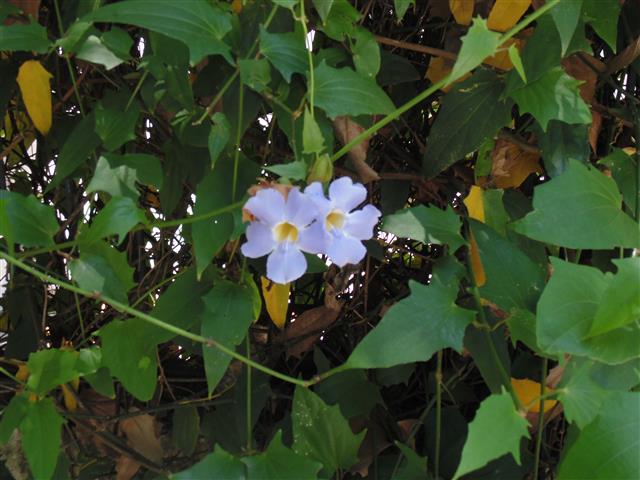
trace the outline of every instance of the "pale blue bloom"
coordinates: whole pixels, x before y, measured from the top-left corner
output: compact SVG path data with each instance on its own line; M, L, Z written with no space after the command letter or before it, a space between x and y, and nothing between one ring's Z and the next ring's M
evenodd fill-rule
M248 200L244 207L257 219L248 226L246 233L247 242L242 245L241 250L246 257L257 258L268 254L266 276L274 282L281 284L289 283L301 277L307 269L307 263L302 251L313 253L321 253L323 248L323 239L308 226L317 218L318 210L314 201L296 188L290 190L287 199L275 189L268 188L258 191L256 195Z
M315 202L319 212L318 219L309 229L314 235L323 237L324 252L332 262L341 267L347 264L355 264L361 261L367 252L362 240L370 239L373 235L373 229L382 213L372 205L366 205L361 209L353 211L358 206L366 199L367 192L364 186L358 183L354 184L350 178L345 176L334 180L329 187L329 198L324 197L322 186L319 182L314 182L304 190Z

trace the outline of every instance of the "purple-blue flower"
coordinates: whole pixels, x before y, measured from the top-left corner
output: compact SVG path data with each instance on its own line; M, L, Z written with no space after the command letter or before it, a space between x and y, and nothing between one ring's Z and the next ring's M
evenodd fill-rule
M247 242L242 245L241 250L246 257L257 258L268 254L266 276L275 283L285 284L300 278L306 271L307 263L302 251L313 253L321 253L323 249L323 239L310 226L318 216L318 209L314 201L296 188L290 190L287 198L273 187L259 190L244 206L256 219L246 229Z
M319 212L317 221L310 227L309 232L322 237L324 246L323 250L333 263L341 267L347 264L355 264L361 261L367 252L362 240L370 239L373 235L373 229L382 213L372 205L366 205L361 209L353 210L366 199L367 192L364 186L358 183L354 184L350 178L345 176L334 180L329 187L329 198L324 197L322 186L319 182L314 182L304 190L315 202Z

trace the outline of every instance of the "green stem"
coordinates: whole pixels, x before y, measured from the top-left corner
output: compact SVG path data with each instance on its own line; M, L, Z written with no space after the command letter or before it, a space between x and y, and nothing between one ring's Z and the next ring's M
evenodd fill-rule
M244 107L244 85L240 82L239 89L238 117L234 155L232 193L232 201L235 201L236 197L237 189L238 169L239 165L240 145L242 134L243 111Z
M250 365L247 365L246 404L246 436L247 434L246 443L248 452L252 451L252 369ZM250 334L248 330L246 338L246 356L250 359Z
M44 282L54 284L69 291L88 297L109 305L115 309L179 336L183 337L208 347L215 348L227 355L241 362L267 374L286 382L305 387L310 386L314 381L306 381L283 374L254 361L247 357L238 353L233 349L227 347L210 338L193 333L171 324L167 323L148 314L139 311L125 304L95 292L81 288L42 272L18 259L11 256L4 252L0 251L0 258L30 274Z
M442 374L443 352L444 351L440 350L437 353L436 384L436 439L435 448L434 471L434 475L437 480L439 478L440 462L441 440L442 403Z
M203 113L193 125L199 125L209 116L210 116L213 110L218 103L222 97L233 83L239 76L239 69L236 69L235 71L223 86L210 103Z
M77 85L76 77L69 56L67 52L63 52L63 53L69 73L71 79L74 92L82 117L85 117L85 113L82 102ZM59 32L61 37L64 36L64 32L61 15L58 3L58 0L54 0L54 6Z
M308 93L310 108L310 112L312 119L314 116L314 93L315 89L314 70L312 52L312 48L308 48L306 44L308 37L308 31L306 23L307 21L304 8L304 0L300 0L300 22L302 26L305 42L305 47L307 51L308 60L309 68L309 86Z
M4 368L2 367L0 367L0 373L4 374L4 375L13 380L17 383L21 385L24 385L24 382L20 380Z
M370 137L379 130L422 101L449 83L450 74L437 82L414 98L395 110L379 121L358 135L334 154L330 159L334 162L364 140ZM560 2L560 0L551 0L537 10L500 37L499 46L514 36L527 26Z
M141 87L149 72L149 70L145 70L141 76L132 93L125 107L125 111L127 111L130 106L135 98Z
M535 451L534 471L533 480L537 480L539 478L540 458L543 434L544 426L544 415L545 393L545 387L548 365L548 360L545 356L543 360L542 370L540 384L540 393L536 440Z

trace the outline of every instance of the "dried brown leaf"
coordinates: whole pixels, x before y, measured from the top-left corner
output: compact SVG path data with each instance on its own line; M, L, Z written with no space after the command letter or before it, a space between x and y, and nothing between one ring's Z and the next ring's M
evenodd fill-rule
M583 100L589 104L593 101L598 77L597 72L603 72L607 67L600 61L594 57L583 53L578 53L562 59L561 63L566 73L575 78L584 82L580 87L580 93Z
M327 328L335 322L338 317L339 311L324 306L320 306L306 311L303 313L281 333L277 339L279 343L291 345L287 349L287 356L293 356L299 358L305 353L313 349L314 345L321 335L323 330Z
M376 171L366 163L367 152L369 147L369 140L366 139L353 147L347 154L353 163L362 183L368 183L372 181L379 180L380 177ZM337 116L333 122L333 126L337 136L342 144L346 145L358 135L364 131L364 128L346 116Z

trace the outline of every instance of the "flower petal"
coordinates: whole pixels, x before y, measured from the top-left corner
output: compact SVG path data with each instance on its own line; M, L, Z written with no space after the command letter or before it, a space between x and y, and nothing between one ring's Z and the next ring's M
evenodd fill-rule
M265 225L258 222L252 222L247 228L246 232L247 240L241 247L242 254L250 258L257 258L272 252L276 245L271 229Z
M367 191L365 187L359 183L354 184L350 178L346 176L344 176L333 181L329 187L329 198L334 205L345 212L349 212L362 203L366 199Z
M285 197L279 192L272 188L267 188L258 191L255 196L249 199L245 204L244 208L251 212L254 216L264 223L270 226L274 225L282 220L284 216L285 206Z
M320 253L325 253L326 246L331 238L330 236L323 227L323 222L316 221L307 228L300 231L297 244L300 249L306 252L315 254Z
M283 243L276 248L269 256L267 260L267 277L275 283L284 284L295 280L301 277L305 272L307 267L307 263L303 253L290 243Z
M332 240L327 248L327 254L332 262L341 267L347 264L356 264L362 260L366 254L366 249L360 241L352 237L339 233L334 235Z
M361 209L347 215L347 219L343 230L350 236L360 240L370 239L373 235L373 229L378 222L381 212L375 207L371 205L366 205Z
M318 213L318 209L314 201L308 196L302 193L297 188L293 188L289 193L285 208L285 218L286 220L299 228L308 226L316 217Z

